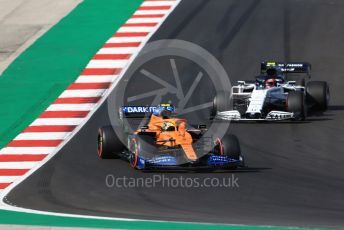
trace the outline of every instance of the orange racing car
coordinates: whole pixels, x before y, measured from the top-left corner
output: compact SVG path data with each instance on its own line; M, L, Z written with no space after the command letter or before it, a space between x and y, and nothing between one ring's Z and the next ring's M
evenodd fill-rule
M185 119L178 118L173 116L174 108L171 104L162 104L156 107L142 106L124 106L120 110L122 121L124 117L130 120L139 118L141 123L143 118L147 119L144 125L130 132L130 126L122 124L121 131L111 126L106 126L99 129L98 134L98 154L100 158L122 158L128 160L133 168L138 169L165 168L188 168L192 167L223 168L234 168L244 166L244 159L241 153L239 142L236 136L228 134L221 138L207 135L203 135L207 132L205 125L199 125L195 127L188 125Z

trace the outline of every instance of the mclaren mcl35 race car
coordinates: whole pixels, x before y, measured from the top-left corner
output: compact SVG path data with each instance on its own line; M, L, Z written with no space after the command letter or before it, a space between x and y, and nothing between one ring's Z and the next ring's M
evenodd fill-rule
M155 107L145 106L125 106L120 109L120 118L128 121L132 124L136 122L140 124L145 121L145 125L133 127L140 127L132 131L132 125L131 127L123 122L120 132L118 127L107 126L99 128L98 137L98 154L100 158L121 158L127 160L133 168L142 170L151 169L174 168L172 169L201 168L222 169L227 168L231 169L244 166L244 159L241 153L238 139L233 135L226 134L223 138L204 136L207 131L205 125L198 125L198 127L192 127L188 125L185 119L173 117L174 107L168 104L164 104ZM146 117L146 121L141 119Z
M293 120L305 120L307 116L321 113L327 110L330 97L329 85L324 81L310 81L311 76L310 71L312 66L308 63L299 63L263 62L261 65L261 74L252 81L238 81L238 84L232 87L230 92L221 92L217 94L213 101L212 118L217 119L239 121L257 121L261 120L270 121Z

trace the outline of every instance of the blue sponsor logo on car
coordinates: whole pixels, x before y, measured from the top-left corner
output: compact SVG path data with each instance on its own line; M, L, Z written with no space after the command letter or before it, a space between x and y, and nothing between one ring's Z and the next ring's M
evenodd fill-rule
M148 106L124 106L126 107L122 107L122 111L125 113L150 113L154 112L154 111L156 107Z
M177 161L175 157L171 156L158 156L156 157L151 158L153 159L148 160L149 163L159 165L176 165L177 163Z
M234 159L233 159L227 156L220 155L216 155L210 154L212 155L209 155L208 161L208 165L220 165L227 164L239 161Z
M163 110L167 110L172 112L174 111L174 107L170 105L164 104L163 105L155 106L126 106L122 107L122 112L127 113L153 113L156 109Z

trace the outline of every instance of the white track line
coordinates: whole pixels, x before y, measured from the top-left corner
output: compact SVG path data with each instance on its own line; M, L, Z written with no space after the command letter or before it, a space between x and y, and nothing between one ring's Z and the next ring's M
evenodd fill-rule
M58 97L61 98L78 97L98 97L102 95L104 93L105 89L94 89L92 90L66 90Z
M170 10L139 10L137 11L136 11L134 15L144 15L159 14L165 14Z
M55 151L56 149L56 147L6 147L0 150L0 154L38 154L49 154Z
M83 123L79 124L63 143L56 147L6 147L0 150L0 154L50 154L43 160L32 165L30 171L20 177L0 193L0 208L7 210L29 213L44 214L48 215L69 217L88 218L113 220L128 221L142 221L137 219L121 218L110 218L106 217L68 214L62 213L41 211L30 209L22 208L10 205L4 202L6 195L14 188L46 163L62 149L82 128L89 120L101 105L105 102L107 98L114 89L119 81L123 77L129 66L128 64L122 71L118 77L114 79L113 83L108 90L67 90L61 94L60 98L69 97L90 97L103 96L96 106L87 116L87 117L78 121ZM168 10L161 10L163 11L156 10L142 11L137 14L166 14L161 19L161 20L147 36L143 37L132 37L124 41L124 37L113 39L109 39L109 41L118 41L129 42L140 38L142 42L140 49L133 50L131 58L128 60L131 64L138 54L139 51L149 39L158 29L167 17L175 8L179 4L180 0L176 0L174 5ZM42 123L50 119L37 119L39 122L33 122L33 125ZM155 222L160 222L162 221L157 221L151 220ZM73 122L70 119L70 123L75 123ZM53 124L58 124L59 122Z
M0 169L30 169L32 168L40 162L0 162Z
M99 54L131 54L137 52L139 49L136 47L127 47L123 48L122 47L118 48L102 48L96 53Z
M124 26L122 27L117 31L120 32L149 32L153 30L155 28L153 27L134 27L128 26Z
M37 118L31 125L31 126L46 125L77 125L81 124L84 118Z
M89 111L93 109L95 105L95 103L86 103L82 104L52 104L45 110L48 111Z
M10 183L14 181L21 176L0 176L0 183Z
M91 60L87 66L86 68L123 68L128 64L128 60Z
M114 37L110 38L107 42L108 43L115 43L132 42L141 42L146 39L144 38L146 37Z
M76 81L76 83L96 83L107 82L111 82L119 75L105 75L101 76L95 75L83 75L85 76L80 76Z
M65 137L71 133L69 132L30 132L26 132L18 135L15 139L16 140L61 140L67 138Z
M127 23L158 23L160 20L160 18L132 18L128 20Z
M170 6L176 3L172 1L145 1L147 2L143 2L141 6Z

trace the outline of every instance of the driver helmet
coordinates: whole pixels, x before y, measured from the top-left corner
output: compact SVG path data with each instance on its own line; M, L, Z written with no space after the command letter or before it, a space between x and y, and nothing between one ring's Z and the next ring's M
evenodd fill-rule
M269 78L276 78L277 76L277 69L275 68L269 68L269 70L268 68L266 72L268 77Z
M170 116L174 110L173 106L169 105L161 105L157 106L153 111L153 114L156 116L161 116L165 117L166 116Z
M277 86L277 80L273 78L266 80L265 84L265 88L270 89L268 88L272 88L276 86Z

